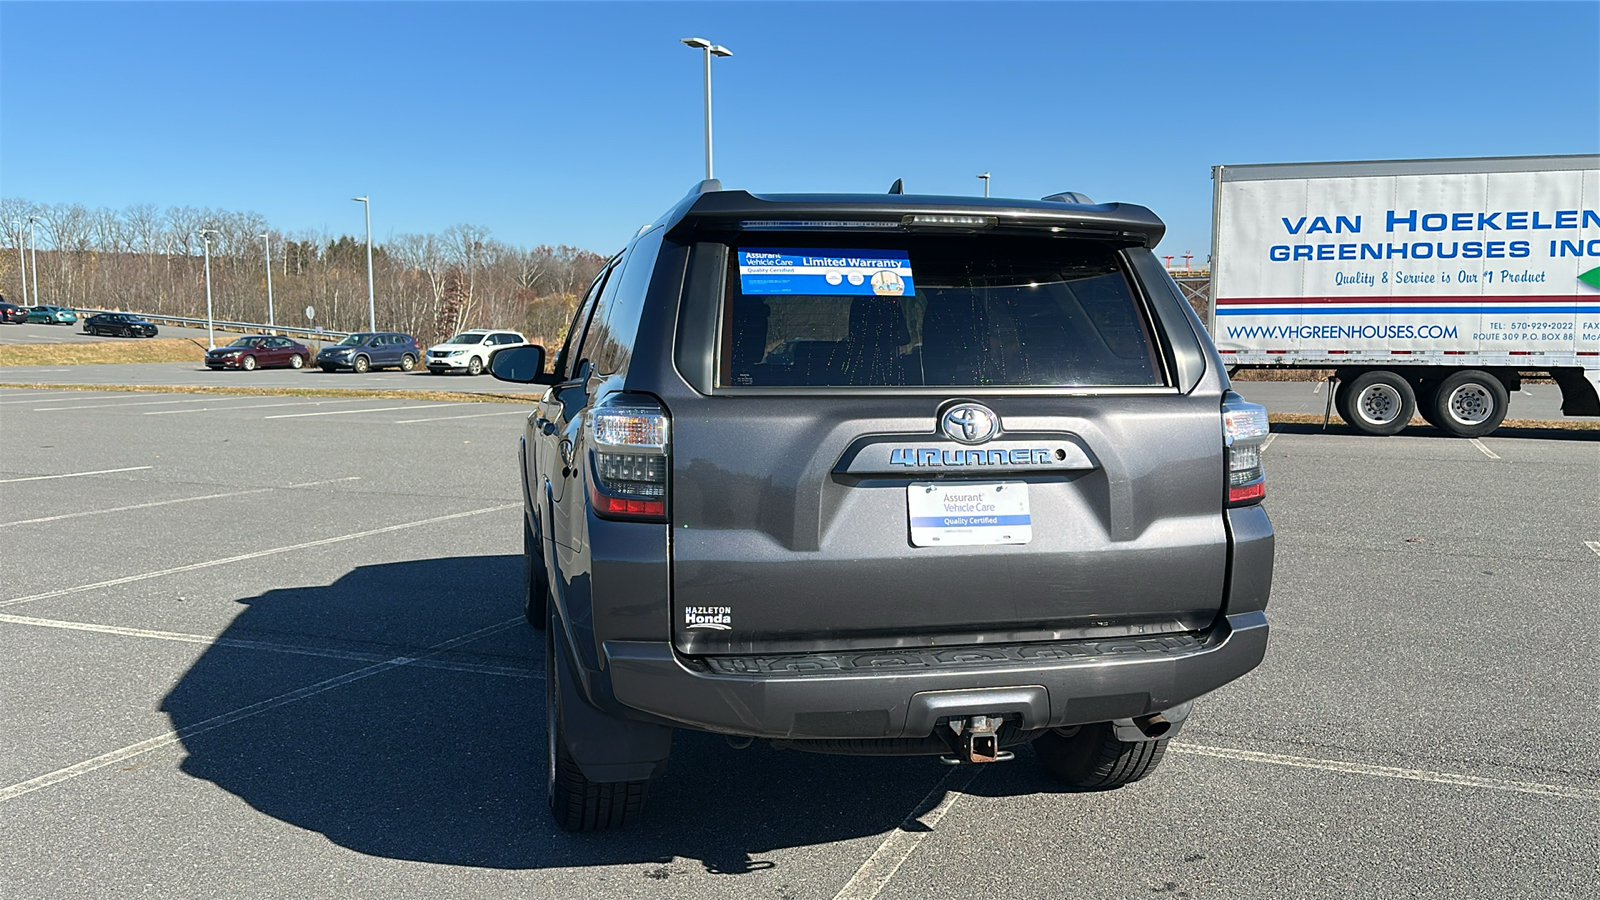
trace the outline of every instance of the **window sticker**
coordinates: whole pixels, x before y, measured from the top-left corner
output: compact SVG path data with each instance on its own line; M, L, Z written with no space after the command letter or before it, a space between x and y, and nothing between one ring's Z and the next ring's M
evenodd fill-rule
M912 272L907 252L899 250L747 249L738 251L741 290L744 295L828 295L906 297L915 296Z

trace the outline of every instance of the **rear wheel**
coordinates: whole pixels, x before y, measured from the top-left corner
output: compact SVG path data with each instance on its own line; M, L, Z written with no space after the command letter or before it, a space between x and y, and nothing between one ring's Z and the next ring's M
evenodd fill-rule
M416 358L409 354L404 354L400 364L401 371L410 372L416 367Z
M247 371L255 370L258 366L256 358L251 355L245 355L241 360L240 364L241 368Z
M295 354L290 357L289 363L291 368L296 369L301 369L305 364L305 358L299 354Z
M352 364L353 371L359 374L363 374L369 371L371 367L369 358L363 355L356 357Z
M1394 372L1383 370L1369 370L1360 373L1340 386L1335 398L1335 405L1340 415L1353 429L1364 434L1381 436L1397 434L1408 425L1416 409L1416 397L1409 382Z
M1140 742L1120 741L1110 723L1095 723L1072 729L1055 729L1034 740L1035 753L1047 770L1074 788L1087 791L1110 789L1140 780L1155 770L1163 757L1168 741L1164 739Z
M563 712L561 680L563 666L557 663L558 650L554 636L561 632L552 620L545 630L546 668L547 788L549 807L558 827L570 831L594 831L620 827L635 821L642 813L649 783L645 780L604 783L589 781L568 750L562 726Z
M1489 373L1479 370L1464 370L1450 375L1440 382L1430 399L1430 418L1436 426L1454 436L1471 438L1483 436L1495 430L1504 420L1509 403L1509 393L1501 381Z
M470 376L477 376L482 374L484 370L484 364L480 357L473 357L469 360L467 371Z

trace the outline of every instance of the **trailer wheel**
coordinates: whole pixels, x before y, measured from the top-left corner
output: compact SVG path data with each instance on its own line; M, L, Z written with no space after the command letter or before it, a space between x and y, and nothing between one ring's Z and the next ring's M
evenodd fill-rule
M1509 403L1509 394L1503 383L1493 375L1480 370L1464 370L1450 375L1440 382L1431 399L1431 417L1439 428L1454 436L1471 438L1486 435L1495 430L1505 418Z
M1416 410L1416 397L1409 381L1394 372L1383 370L1366 370L1341 383L1334 402L1341 418L1355 430L1364 434L1379 436L1393 435L1404 429L1409 423Z

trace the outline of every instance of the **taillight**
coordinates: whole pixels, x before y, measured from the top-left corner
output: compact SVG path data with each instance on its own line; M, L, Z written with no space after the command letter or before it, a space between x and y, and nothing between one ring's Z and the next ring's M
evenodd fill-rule
M1262 457L1262 445L1270 434L1267 413L1263 406L1248 402L1232 391L1225 394L1222 406L1227 456L1227 501L1229 506L1242 506L1257 503L1264 497L1265 490Z
M663 410L654 406L618 404L598 407L590 415L589 427L593 451L589 485L592 508L603 518L661 522L667 521L667 461L669 445L669 421Z

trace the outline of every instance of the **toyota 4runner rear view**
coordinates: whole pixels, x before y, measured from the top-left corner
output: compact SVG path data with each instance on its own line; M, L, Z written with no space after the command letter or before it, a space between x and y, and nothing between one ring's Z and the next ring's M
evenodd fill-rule
M639 815L648 782L663 772L677 727L723 734L736 747L760 738L789 749L837 754L938 755L961 765L1007 760L1024 743L1055 777L1080 790L1114 787L1149 775L1198 697L1250 671L1265 654L1274 535L1261 503L1266 412L1235 395L1205 331L1151 251L1165 228L1148 209L1063 195L1039 201L881 195L754 195L706 181L611 260L588 290L548 373L540 346L505 348L490 363L496 378L549 385L522 438L527 618L546 635L549 806L567 829L616 827Z

